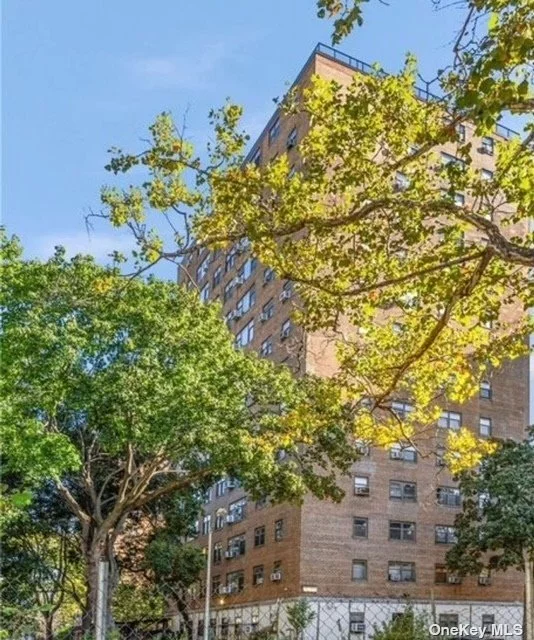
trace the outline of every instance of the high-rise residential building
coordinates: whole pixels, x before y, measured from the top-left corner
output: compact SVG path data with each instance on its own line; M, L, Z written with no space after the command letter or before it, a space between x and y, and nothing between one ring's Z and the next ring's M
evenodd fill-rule
M339 602L339 618L344 631L339 637L365 637L365 603L396 603L405 595L417 601L433 601L437 612L450 622L479 624L493 616L496 622L508 622L511 610L519 611L523 590L521 573L512 570L460 579L446 570L445 555L455 539L454 520L462 505L456 482L437 456L425 456L411 448L363 448L361 459L353 466L352 477L340 479L346 495L340 505L308 496L300 506L251 501L233 478L223 479L211 488L204 505L205 518L199 522L198 544L206 547L208 526L213 525L212 570L213 616L210 623L219 629L244 624L257 625L260 606L270 606L279 600L303 597ZM251 255L245 241L226 251L197 250L183 265L205 300L220 300L229 327L235 333L237 345L303 372L330 376L336 369L334 352L321 334L307 335L290 319L296 297L290 282L282 281ZM528 419L528 365L525 359L506 364L480 385L480 394L465 405L446 404L436 429L437 438L465 424L479 425L480 436L523 439ZM276 111L249 153L249 162L268 163L278 154L287 153L296 170L299 166L298 144L305 132L305 122L294 116L285 117ZM354 74L372 70L366 64L324 45L317 45L295 81L305 85L315 73L347 85ZM473 165L489 176L494 169L493 138L475 139L473 129L467 122L461 127L467 141L473 141ZM398 401L397 412L410 411L409 403ZM509 131L499 127L494 139L509 136ZM455 154L452 146L442 148L445 154ZM215 514L223 507L225 516Z

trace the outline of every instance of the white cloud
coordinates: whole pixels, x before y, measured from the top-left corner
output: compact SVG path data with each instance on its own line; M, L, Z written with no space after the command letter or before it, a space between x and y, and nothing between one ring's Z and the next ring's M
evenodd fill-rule
M53 255L57 245L65 246L68 258L80 253L93 255L99 262L109 262L109 254L116 250L128 254L134 246L134 240L129 235L111 234L96 232L81 231L72 233L42 235L35 238L27 245L26 252L28 257L46 259Z
M170 87L186 89L201 89L208 88L213 82L213 75L222 63L233 55L223 43L216 43L205 47L201 50L195 49L192 53L173 56L163 56L139 57L131 59L126 63L129 71L137 79L143 81L148 88L158 87Z

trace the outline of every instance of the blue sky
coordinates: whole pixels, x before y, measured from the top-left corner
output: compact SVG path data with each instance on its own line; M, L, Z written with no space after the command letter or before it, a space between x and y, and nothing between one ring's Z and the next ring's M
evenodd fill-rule
M180 120L187 111L188 135L201 146L209 134L207 116L210 107L221 105L227 96L245 106L245 127L257 135L273 110L272 98L283 94L286 84L293 80L318 40L328 43L332 24L316 18L314 0L207 0L203 3L180 0L97 0L74 2L63 0L7 0L3 4L3 220L9 231L20 235L29 256L47 257L56 244L64 244L71 252L88 251L101 259L114 248L125 249L130 240L101 223L88 238L83 213L99 207L99 186L113 181L103 168L107 161L106 151L112 144L128 149L140 148L148 125L160 111L169 110ZM408 50L420 58L423 73L430 79L445 59L458 17L458 8L435 12L430 0L392 0L389 7L376 1L367 8L366 23L338 48L367 62L379 61L386 70L398 70Z

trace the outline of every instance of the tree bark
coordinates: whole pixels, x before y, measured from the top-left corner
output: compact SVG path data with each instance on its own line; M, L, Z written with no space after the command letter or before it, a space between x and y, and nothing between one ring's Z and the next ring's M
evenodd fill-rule
M530 551L525 549L523 552L523 556L525 575L525 627L523 635L524 640L534 640L534 560L531 556Z

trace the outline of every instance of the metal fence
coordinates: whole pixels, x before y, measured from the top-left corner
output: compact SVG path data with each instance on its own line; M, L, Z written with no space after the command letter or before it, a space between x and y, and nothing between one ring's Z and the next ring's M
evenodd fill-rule
M103 564L97 608L89 630L84 631L81 618L83 599L74 595L65 584L64 593L58 593L51 579L48 592L27 585L1 584L1 609L0 640L263 640L428 640L445 637L494 639L523 637L523 607L521 603L511 603L414 600L407 598L356 598L338 594L305 594L301 596L250 602L245 601L243 593L214 592L211 596L207 615L201 584L180 593L174 585L157 585L134 579L120 584L111 596Z

